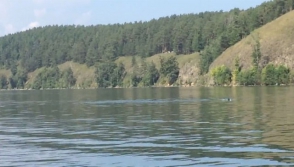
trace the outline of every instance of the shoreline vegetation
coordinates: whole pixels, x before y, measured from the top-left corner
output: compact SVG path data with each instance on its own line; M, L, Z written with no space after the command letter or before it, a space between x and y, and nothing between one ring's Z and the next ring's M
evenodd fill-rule
M225 87L229 88L229 87L233 88L240 87L289 87L294 86L294 82L290 84L271 85L178 85L166 86L162 86L136 87L108 87L104 88L98 87L91 87L85 88L79 87L81 88L76 87L66 88L54 88L36 89L28 88L16 89L18 88L10 89L0 89L0 91L15 91L40 90L89 90L108 89L127 89L146 88L191 88L196 87L194 88L201 87L208 87L212 88L217 87Z
M294 15L294 0L275 0L265 2L256 7L243 10L236 8L226 12L222 11L214 12L203 12L195 14L174 15L144 22L139 22L108 25L82 26L68 25L39 27L22 32L7 35L0 38L0 89L12 90L67 89L125 88L140 87L171 87L212 86L289 85L293 85L294 58L292 61L294 47L292 37L294 33L292 19ZM238 48L233 53L232 48Z

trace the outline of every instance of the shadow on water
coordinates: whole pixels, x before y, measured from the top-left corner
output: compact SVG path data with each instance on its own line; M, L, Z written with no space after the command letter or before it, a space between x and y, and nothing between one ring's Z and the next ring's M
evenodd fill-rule
M218 87L214 88L146 88L124 89L72 90L16 91L3 91L0 95L1 104L0 113L0 165L27 166L37 165L54 166L67 166L71 165L84 166L139 166L143 164L147 166L177 166L216 165L220 166L289 165L294 163L294 146L293 142L294 118L292 107L292 102L294 89L290 87L249 87L229 88ZM233 101L226 101L229 97Z

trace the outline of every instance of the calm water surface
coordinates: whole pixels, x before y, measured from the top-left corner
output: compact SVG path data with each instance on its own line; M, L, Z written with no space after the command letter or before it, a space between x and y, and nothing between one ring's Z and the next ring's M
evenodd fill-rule
M245 88L165 88L119 89L77 90L11 91L0 91L0 166L19 166L23 167L40 166L50 166L54 167L63 166L227 166L294 165L294 87L249 87ZM225 101L228 96L233 101Z

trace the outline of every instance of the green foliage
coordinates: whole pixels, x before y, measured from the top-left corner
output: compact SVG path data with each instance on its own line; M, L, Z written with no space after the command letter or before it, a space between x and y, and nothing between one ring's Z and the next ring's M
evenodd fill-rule
M259 67L259 62L262 55L261 54L260 47L260 43L258 39L256 40L256 44L257 45L253 46L253 52L251 56L252 56L253 60L252 62L254 67L258 69Z
M41 75L39 75L35 78L32 88L35 89L39 89L43 88L43 80L41 79L43 79Z
M6 76L2 75L0 77L0 89L7 89L8 88L8 84Z
M118 66L113 62L104 62L106 63L101 63L97 66L96 71L95 73L97 78L96 79L99 88L100 87L104 87L104 88L108 87L112 87L121 86L126 73L124 65L121 63L120 62Z
M235 70L239 72L241 70L240 65L240 59L241 58L237 57L236 56L234 66Z
M230 69L223 65L224 66L217 67L212 70L211 75L213 76L215 84L220 85L229 85L231 82L231 73Z
M200 54L200 60L199 64L200 68L200 73L203 74L207 73L209 69L210 64L220 55L222 50L221 49L221 45L219 40L216 40L210 45L205 48Z
M236 73L237 75L236 80L239 84L244 85L260 85L262 81L264 81L265 78L268 78L269 79L265 81L266 84L271 83L271 82L276 79L273 77L274 78L265 77L266 76L272 76L273 71L272 70L271 66L268 66L268 70L264 71L261 71L259 67L259 62L261 58L260 44L259 39L254 39L256 43L253 47L253 51L251 56L252 58L252 63L253 67L251 69L244 71ZM235 64L235 68L238 68L239 64L239 62Z
M70 67L66 69L61 73L59 80L59 87L62 88L69 88L75 85L76 82L76 78L74 77L72 69Z
M289 84L290 80L290 69L282 65L276 66L275 66L272 64L268 64L263 68L261 72L255 67L249 70L243 71L238 74L238 80L239 84L244 85L260 85L261 83L265 85L274 85L279 84L277 85L284 84Z
M147 72L146 70L144 77L143 75L142 81L144 86L151 86L155 84L159 78L159 72L156 68L154 63L152 61L149 65L148 63Z
M276 69L277 78L277 82L279 85L282 84L289 84L290 80L290 69L282 65L279 65Z
M87 52L86 58L85 62L88 67L93 66L97 61L97 53L94 47L90 47Z
M251 68L251 69L240 72L237 77L237 81L238 81L240 85L246 85L244 86L253 85L259 85L260 83L260 71L255 68Z
M81 40L79 41L73 45L71 52L71 56L73 59L73 61L77 62L82 64L85 63L85 59L87 54L87 50L86 45L84 41Z
M15 73L16 72L12 72L16 74L12 76L9 79L10 87L13 88L21 89L25 87L24 86L27 80L27 74L25 70L21 69L20 69Z
M10 69L13 76L15 76L17 72L17 66L14 62L11 66L11 69Z
M136 62L136 64L134 64L133 69L131 76L131 86L136 87L141 85L142 86L151 86L155 84L159 78L159 72L156 68L155 64L153 62L149 63L146 62L145 59L141 59L141 62L139 66Z
M262 78L263 84L268 85L274 85L279 84L277 85L284 84L288 84L290 81L290 70L286 67L282 65L277 66L277 67L272 64L268 64L267 67L266 65L262 71Z
M142 79L141 75L140 74L139 68L137 64L134 64L132 73L131 74L131 86L136 87L138 86Z
M57 66L53 67L48 67L41 70L36 77L31 87L34 89L43 89L62 88L70 88L75 85L76 81L76 79L73 74L73 72L71 68L68 68L61 72Z
M229 47L230 47L230 42L229 38L227 34L222 34L220 37L220 46L222 51L223 51Z
M60 73L59 69L56 65L55 67L52 67L44 68L36 77L32 87L34 88L32 89L48 89L57 88L59 87L59 83Z
M137 76L135 72L134 71L131 75L131 86L136 87L138 86L142 79L143 78L140 78Z
M162 76L167 78L170 85L174 83L178 78L179 72L179 65L175 56L170 56L172 57L166 58L168 59L160 58L160 63L161 67L160 69L160 73Z
M234 69L232 73L232 79L233 85L236 85L238 82L238 76L241 70L239 62L240 61L238 56L235 60Z
M268 85L275 85L277 82L277 75L275 67L273 64L269 64L263 68L262 73L262 80L263 84Z
M117 67L114 69L111 79L111 83L112 87L121 86L122 86L122 82L125 76L125 74L126 74L124 65L121 63L119 63Z
M109 87L113 84L111 83L112 79L112 76L114 72L114 71L117 66L114 62L105 62L107 63L102 63L98 64L98 65L95 72L97 78L96 79L99 88L100 87L105 87L103 88Z

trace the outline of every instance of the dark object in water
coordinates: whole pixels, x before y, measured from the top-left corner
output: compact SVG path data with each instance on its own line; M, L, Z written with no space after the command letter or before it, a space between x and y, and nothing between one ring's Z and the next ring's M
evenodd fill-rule
M230 98L224 98L220 100L224 101L232 101L232 99Z

